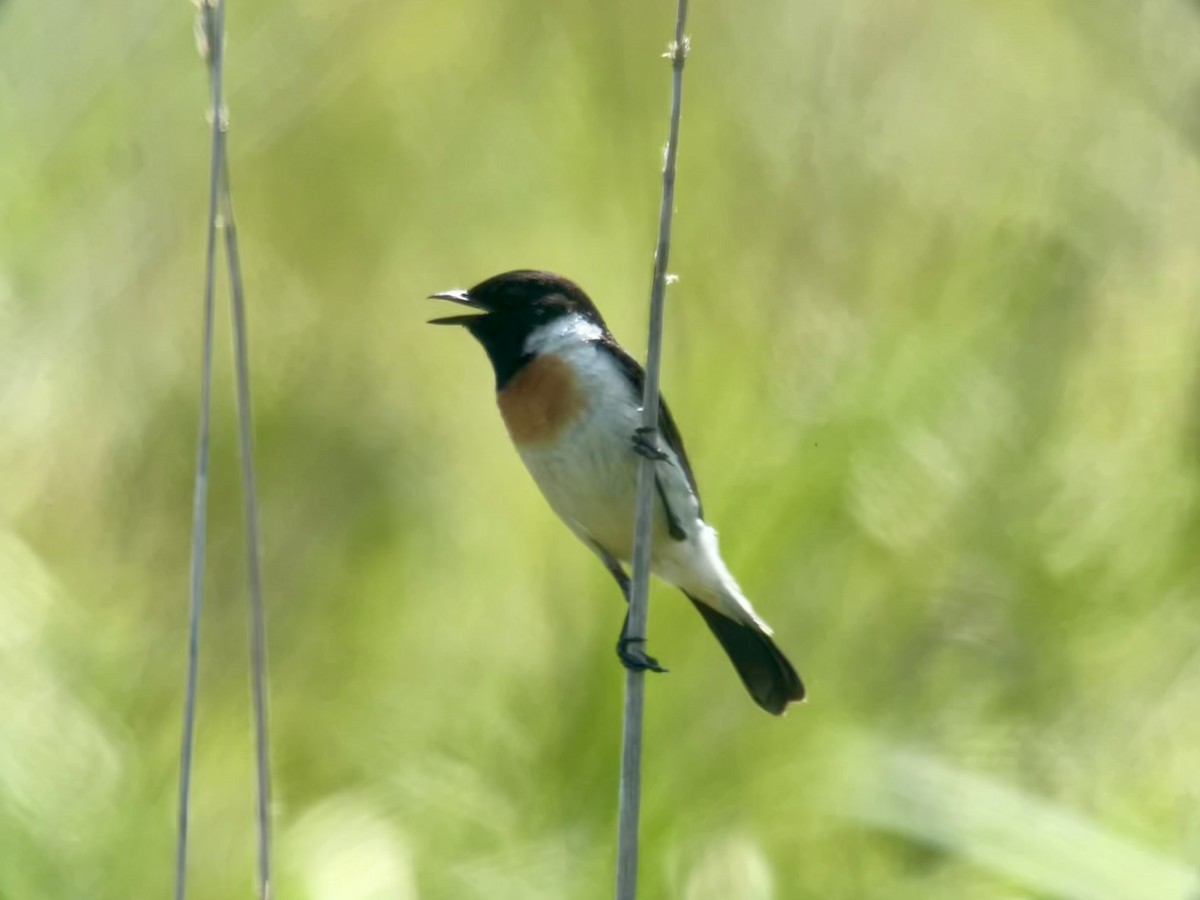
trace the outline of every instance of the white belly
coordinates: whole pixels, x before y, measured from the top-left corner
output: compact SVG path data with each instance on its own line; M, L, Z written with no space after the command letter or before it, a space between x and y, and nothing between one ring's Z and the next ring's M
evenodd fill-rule
M598 544L615 557L626 560L631 556L639 458L633 451L632 437L640 422L636 408L627 403L608 403L590 409L551 445L520 449L521 458L552 508L572 528Z

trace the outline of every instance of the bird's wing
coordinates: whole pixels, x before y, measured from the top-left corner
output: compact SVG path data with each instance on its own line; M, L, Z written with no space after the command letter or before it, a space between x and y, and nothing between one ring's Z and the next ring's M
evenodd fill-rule
M665 401L660 397L658 429L665 443L675 456L683 472L688 487L695 499L697 506L697 513L702 519L703 515L699 491L681 436ZM597 343L614 359L633 385L639 404L644 392L645 372L641 364L620 346L611 335L605 334Z

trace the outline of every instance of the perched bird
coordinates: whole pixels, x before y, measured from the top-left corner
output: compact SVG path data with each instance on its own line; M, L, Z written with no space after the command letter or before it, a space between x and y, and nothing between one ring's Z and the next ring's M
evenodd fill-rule
M790 702L802 700L806 691L796 671L771 638L772 631L747 600L720 557L716 532L704 521L696 482L678 430L664 402L660 407L660 430L664 445L640 428L645 370L615 340L596 307L581 288L566 278L543 271L522 270L496 275L467 290L455 289L430 296L466 306L471 312L431 320L432 324L463 326L482 344L494 368L499 410L518 453L553 510L602 561L629 600L629 579L622 565L632 557L636 489L640 455L655 460L656 502L651 569L655 575L685 592L725 650L753 699L770 714L782 714ZM627 635L628 615L616 651L626 667L665 671Z

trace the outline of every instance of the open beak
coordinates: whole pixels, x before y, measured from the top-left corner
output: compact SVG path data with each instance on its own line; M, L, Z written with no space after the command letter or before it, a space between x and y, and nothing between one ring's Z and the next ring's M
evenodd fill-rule
M476 314L457 315L430 319L428 324L451 325L464 325L475 319L480 318L486 314L486 310L471 298L467 290L463 289L455 289L429 295L429 299L446 300L463 305L478 311Z

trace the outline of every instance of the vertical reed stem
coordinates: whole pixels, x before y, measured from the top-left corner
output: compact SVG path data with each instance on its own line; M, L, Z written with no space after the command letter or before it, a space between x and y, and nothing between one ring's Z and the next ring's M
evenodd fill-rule
M181 746L174 888L174 900L184 900L186 894L187 862L190 816L190 794L194 744L199 666L199 637L204 588L204 568L206 553L208 483L211 440L210 433L216 251L220 194L219 189L224 162L223 117L223 46L224 4L219 0L204 0L200 20L210 78L211 110L211 155L206 263L203 302L203 326L200 405L193 501L187 669Z
M659 393L663 315L674 203L674 192L681 106L683 68L688 49L687 39L684 34L688 0L678 0L674 40L667 55L672 60L673 82L669 134L664 163L658 239L655 256L650 306L649 335L641 424L653 435L657 432L659 413ZM622 747L616 885L616 900L635 900L637 888L638 850L644 698L644 672L627 669ZM655 461L643 457L639 467L631 593L627 637L644 640L646 629L652 534Z

